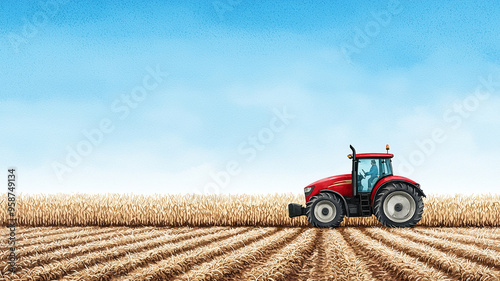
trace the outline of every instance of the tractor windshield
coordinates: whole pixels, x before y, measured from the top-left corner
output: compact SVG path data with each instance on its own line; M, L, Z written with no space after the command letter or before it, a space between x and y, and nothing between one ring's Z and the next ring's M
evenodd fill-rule
M359 159L358 166L358 192L371 192L373 188L380 179L388 175L392 175L392 171L391 160L387 158L363 158Z

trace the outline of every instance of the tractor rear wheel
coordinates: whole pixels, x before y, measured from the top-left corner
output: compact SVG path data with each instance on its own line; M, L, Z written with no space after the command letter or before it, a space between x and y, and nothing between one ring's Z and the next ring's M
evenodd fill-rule
M393 183L383 188L376 197L373 206L373 211L378 220L385 226L398 228L409 227L413 227L421 220L424 207L423 201L421 197L414 188L407 184L403 183Z
M313 226L322 228L337 227L342 222L345 215L344 207L341 201L337 196L327 193L321 193L310 199L306 206L307 207L306 214L309 221Z

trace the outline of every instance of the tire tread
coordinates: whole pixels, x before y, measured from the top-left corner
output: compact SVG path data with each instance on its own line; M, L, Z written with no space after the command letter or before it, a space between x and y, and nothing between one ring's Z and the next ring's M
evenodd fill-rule
M378 194L374 201L373 208L374 214L382 225L389 227L395 228L412 227L416 225L421 219L423 214L424 208L424 204L422 198L415 189L409 185L405 183L394 183L384 187ZM386 195L394 191L403 191L407 192L412 195L412 197L418 199L415 200L416 206L416 210L414 216L409 220L407 222L401 223L394 222L387 218L383 213L383 204L382 200L386 198Z
M306 209L307 207L306 214L308 220L314 227L323 228L328 228L332 227L334 228L338 227L343 220L346 212L342 203L341 199L334 195L329 193L321 193L314 196L306 203ZM325 225L319 222L314 216L313 207L315 202L325 199L332 201L336 205L337 210L340 214L337 219L334 219L330 225Z

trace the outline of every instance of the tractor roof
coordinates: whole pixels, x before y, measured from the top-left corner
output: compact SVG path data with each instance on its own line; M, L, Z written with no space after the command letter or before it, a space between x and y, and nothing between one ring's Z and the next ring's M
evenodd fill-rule
M356 154L356 158L393 158L394 155L393 154L381 153L358 153L360 154Z

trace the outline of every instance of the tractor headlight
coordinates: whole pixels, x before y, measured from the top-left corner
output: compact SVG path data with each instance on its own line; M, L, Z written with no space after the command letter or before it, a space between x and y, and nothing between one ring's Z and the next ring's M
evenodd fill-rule
M314 186L309 186L311 187L307 187L304 189L305 195L306 197L310 195L314 189Z

